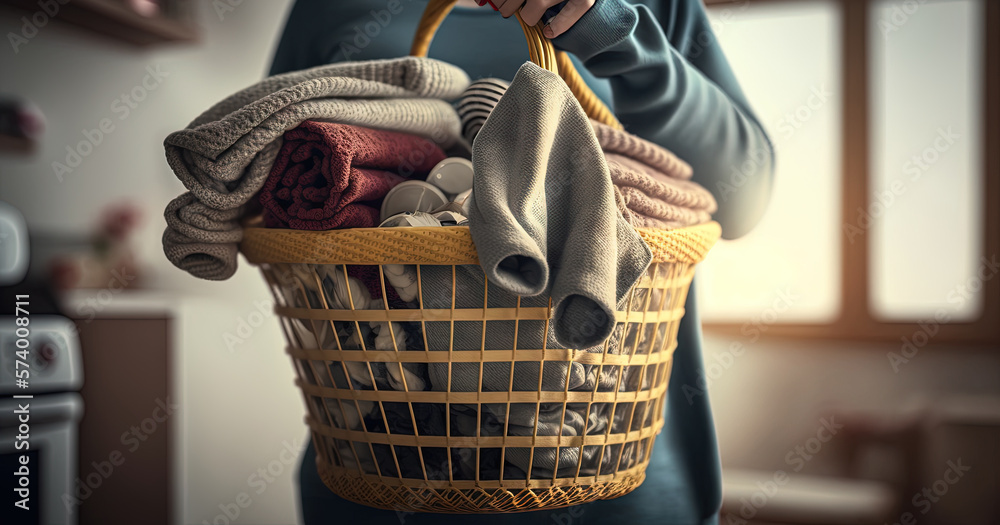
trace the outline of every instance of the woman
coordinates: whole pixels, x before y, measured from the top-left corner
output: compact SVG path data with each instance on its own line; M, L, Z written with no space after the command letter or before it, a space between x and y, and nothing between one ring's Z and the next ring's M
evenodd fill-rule
M769 196L773 169L773 151L767 135L753 113L724 56L699 0L569 0L544 28L557 48L570 52L585 81L613 110L628 131L664 146L692 165L695 180L713 192L720 206L714 218L722 225L724 238L737 238L751 229L762 215ZM693 288L687 300L687 314L681 323L670 382L664 430L656 440L645 483L627 496L566 509L505 515L445 515L398 513L374 509L339 499L321 483L315 467L315 451L309 446L300 470L301 507L305 523L341 522L344 518L375 524L507 523L516 520L521 524L618 523L716 524L721 500L720 466L710 407L703 389L700 324ZM406 55L427 0L298 0L289 17L271 68L271 75L338 61L372 60ZM520 8L525 22L536 24L558 0L492 0L501 13L477 6L475 0L461 0L436 34L428 56L461 66L472 79L487 77L511 78L528 57L522 30L514 20L504 20Z

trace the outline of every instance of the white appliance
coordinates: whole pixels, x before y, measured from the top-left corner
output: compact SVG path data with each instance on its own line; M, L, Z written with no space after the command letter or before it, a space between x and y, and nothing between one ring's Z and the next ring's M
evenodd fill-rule
M29 387L18 388L16 373L25 367L17 365L15 321L14 316L0 316L0 438L0 488L3 492L1 514L10 518L1 520L6 525L76 525L75 481L77 477L78 423L83 413L83 401L78 393L83 381L81 353L74 323L65 317L50 315L30 315L29 351L28 355ZM15 473L21 468L26 456L27 460L24 483ZM22 496L27 496L26 509L14 507L15 502L23 500ZM28 492L17 492L20 483L27 484Z
M0 311L9 315L0 315L0 523L7 525L76 525L77 505L73 499L77 475L78 423L83 413L83 403L78 391L83 384L82 359L75 323L64 317L43 312L51 301L38 292L43 289L25 281L28 264L28 236L23 217L10 205L0 202L0 302ZM27 319L27 326L18 326L18 318ZM17 300L23 300L22 311L16 311Z
M0 286L8 286L19 282L24 278L28 268L28 236L25 221L21 213L14 207L0 200Z

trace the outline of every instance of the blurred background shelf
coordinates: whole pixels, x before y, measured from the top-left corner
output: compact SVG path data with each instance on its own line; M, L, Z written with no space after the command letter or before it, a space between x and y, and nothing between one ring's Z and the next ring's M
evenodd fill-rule
M138 2L148 10L145 15L141 11L142 7L133 7L138 3L126 0L74 0L64 4L56 0L51 3L58 5L58 12L51 16L41 9L37 0L0 0L0 4L18 7L30 22L36 13L40 21L43 14L46 20L52 19L58 23L63 22L86 28L101 35L132 45L143 46L174 42L190 42L198 40L198 32L193 20L189 3L183 0L163 0Z

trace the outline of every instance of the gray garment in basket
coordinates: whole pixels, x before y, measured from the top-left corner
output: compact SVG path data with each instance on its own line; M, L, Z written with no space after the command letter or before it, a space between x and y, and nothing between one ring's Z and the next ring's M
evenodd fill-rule
M538 413L537 436L582 435L585 427L588 435L607 431L611 404L595 403L588 415L586 404L569 404L564 414L560 403L512 404L508 415L506 404L484 404L481 418L475 405L452 404L452 434L474 436L479 423L481 435L500 435L525 436L534 434L537 409ZM276 272L283 290L300 290L285 297L287 304L304 307L348 308L352 298L355 309L383 309L382 300L372 300L363 284L351 276L345 283L342 267L337 265L315 266L294 263L287 272ZM397 364L374 362L367 364L332 364L329 377L318 363L315 367L315 383L347 389L346 377L350 377L357 389L403 390L401 379L405 375L408 390L446 390L448 386L448 364L405 363L401 370ZM591 391L637 390L634 371L613 367L600 367L573 362L546 364L542 377L541 390L563 391L570 376L570 390ZM530 464L533 478L575 475L580 458L580 448L566 447L557 452L555 448L536 448L533 460L527 449L510 449L505 456L504 477L523 478ZM451 340L456 350L478 350L482 345L482 322L456 322L453 341L450 335L450 321L427 321L426 337L431 351L446 351ZM339 402L329 399L315 407L319 414L329 413L337 427L362 430L362 420L382 423L379 406L371 402ZM451 266L421 266L424 308L449 308L451 304ZM456 308L473 308L483 303L484 274L478 266L456 267ZM373 322L348 325L339 335L341 347L349 349L372 348L390 349L391 342L379 342L388 323ZM327 321L293 325L298 336L307 347L336 348L331 328ZM479 364L452 363L452 391L475 391L479 389ZM509 363L486 363L482 371L485 391L506 391L511 380ZM617 329L609 344L609 352L626 352L649 345L649 333ZM490 321L487 330L487 349L513 348L514 321ZM518 349L540 349L545 321L522 321L518 323ZM539 364L525 362L514 366L515 390L538 391ZM411 343L422 343L420 332L406 334L403 327L413 328L420 323L392 323L399 350L415 350ZM630 463L634 449L630 444L622 451L606 452L601 460L601 472L608 472L621 456L622 466ZM495 287L489 291L490 307L516 306L516 296ZM586 447L579 474L595 475L600 448ZM467 451L456 456L456 468L468 476L474 476L476 456ZM422 435L445 435L443 419L419 420ZM411 417L407 411L384 406L389 423L407 426ZM499 477L499 464L480 461L481 477ZM619 433L630 403L624 403L616 410L614 431ZM369 456L359 458L361 466L374 473L374 459ZM421 478L420 471L400 466L404 477ZM542 304L541 298L522 299L523 308ZM404 266L404 273L416 280L416 266ZM548 348L560 348L549 330ZM342 449L342 457L353 459L349 449ZM603 352L600 346L586 351ZM659 304L655 293L651 304ZM352 289L348 300L347 285Z
M512 378L510 363L483 363L482 384L483 391L546 391L598 391L633 390L637 388L632 370L623 371L618 367L600 367L573 362L550 362L541 367L537 362L514 363ZM453 331L451 321L428 321L424 323L424 333L430 351L463 351L513 349L542 349L543 333L547 349L567 348L555 340L553 327L540 320L522 321L487 321L484 338L483 321L455 321ZM535 430L535 411L539 412L537 430L539 436L582 435L585 420L588 434L606 431L609 413L606 407L586 414L586 405L567 407L563 417L562 404L528 404L512 404L509 415L504 404L484 404L483 426L492 426L494 435L502 435L505 424L509 435L531 435ZM552 478L558 460L558 474L562 476L575 474L579 458L579 448L567 447L558 451L554 448L537 448L533 461L527 449L512 449L505 455L505 463L526 473L530 462L533 478ZM475 392L480 389L479 363L451 363L451 381L449 386L448 364L432 363L427 365L431 391ZM420 272L423 306L427 309L450 309L452 302L452 266L421 265ZM455 308L482 308L484 301L485 275L479 266L466 265L455 267ZM478 419L475 405L452 405L453 435L474 435ZM623 334L620 326L612 335L608 348L609 353L628 351L635 345L635 338L640 335L639 345L647 344L647 338L638 333ZM486 295L489 308L517 307L517 296L491 284ZM520 307L546 307L547 299L538 296L522 298ZM582 469L586 474L588 464L596 462L596 448L585 448ZM621 460L626 463L631 460L631 447L626 447ZM599 345L581 351L602 353L605 346ZM475 462L462 468L474 470ZM416 267L408 266L406 270L416 273ZM610 467L610 457L601 462ZM596 463L589 470L597 470Z
M615 307L650 264L653 257L648 247L617 209L609 169L591 123L565 82L557 75L529 62L521 67L505 93L482 126L473 145L474 185L469 217L470 229L482 266L491 283L522 296L551 296L553 305L553 333L556 339L569 347L586 348L604 341L615 327L614 314Z

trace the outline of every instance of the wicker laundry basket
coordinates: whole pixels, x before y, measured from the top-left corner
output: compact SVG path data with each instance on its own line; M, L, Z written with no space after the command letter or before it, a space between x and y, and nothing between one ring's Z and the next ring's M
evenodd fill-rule
M258 265L271 288L306 405L320 476L331 490L350 501L387 509L424 512L515 512L567 506L625 495L643 482L655 435L662 429L665 397L677 332L694 268L720 236L719 225L712 223L674 230L637 230L653 253L653 263L628 295L616 317L616 330L602 346L586 349L553 348L547 344L552 308L545 298L517 298L500 305L495 299L503 294L483 279L480 289L463 288L463 276L482 274L468 227L386 228L308 231L247 227L240 249L250 263ZM565 77L591 117L615 125L614 117L581 81L566 58L560 58L536 28L524 26L533 61ZM388 299L384 276L390 264L415 267L417 308L394 307ZM413 55L425 55L432 35L455 0L431 0L417 34ZM372 309L357 309L359 288L351 288L349 272L366 267L381 287L382 301ZM414 388L416 366L443 371L448 379L446 389ZM512 333L512 344L493 341L486 335L495 328ZM570 388L572 370L583 371L586 387ZM470 377L479 388L458 388L455 379ZM377 329L382 343L374 345L362 335ZM487 387L487 376L498 379L504 388ZM385 379L402 383L385 389ZM475 334L475 345L467 345L469 333Z

